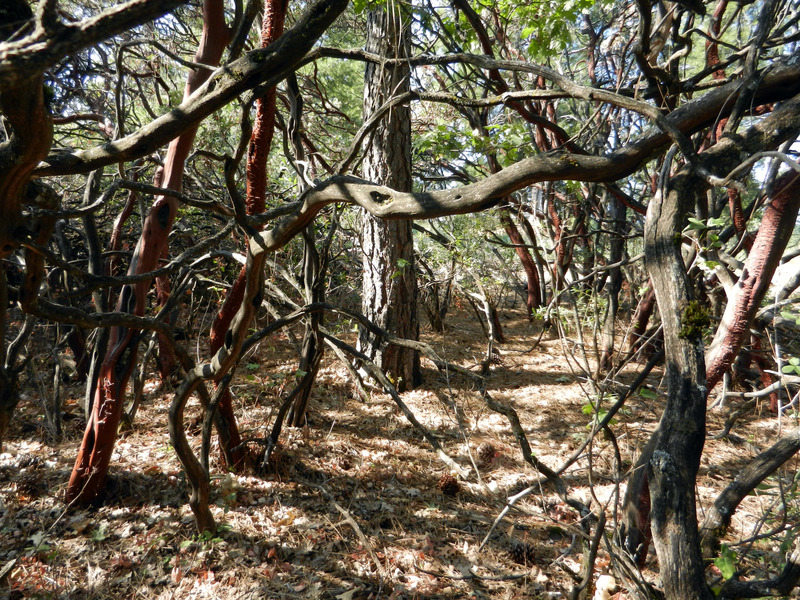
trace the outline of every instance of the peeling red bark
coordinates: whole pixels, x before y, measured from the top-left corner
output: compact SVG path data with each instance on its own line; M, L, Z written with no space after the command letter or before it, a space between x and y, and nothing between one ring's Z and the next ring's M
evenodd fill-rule
M271 147L275 123L276 101L276 91L273 86L256 102L256 118L249 145L246 169L246 209L248 214L257 214L263 212L266 206L266 189L268 179L266 169L269 152ZM227 426L227 432L223 432L220 446L223 460L227 466L239 469L245 466L246 454L241 445L241 439L236 422L230 392L226 389L219 399L218 410ZM239 309L244 295L247 272L243 267L229 292L213 324L210 335L210 350L213 355L221 348L232 320ZM270 0L266 5L262 24L261 39L262 47L266 47L281 36L284 29L288 0Z
M759 373L760 382L765 389L774 383L773 377L767 371L767 361L764 355L760 337L751 332L751 357ZM779 394L775 391L769 395L770 401L769 407L773 413L777 413L779 408Z
M113 327L110 333L108 350L100 370L99 381L91 413L66 492L66 502L90 503L96 500L103 491L123 409L126 387L136 362L139 335L138 331L122 327ZM158 196L145 220L141 236L133 255L128 274L139 274L154 270L168 247L168 235L174 221L179 202L173 197ZM224 0L205 0L203 7L204 27L195 62L211 65L218 65L229 36L224 17ZM191 127L170 143L165 163L163 187L180 191L182 186L184 163L193 143L198 127ZM152 281L148 280L122 287L116 310L137 315L144 315L146 297ZM211 75L208 69L191 71L187 79L183 98L190 96Z
M631 337L630 347L634 351L640 348L644 341L643 336L647 328L648 323L655 307L655 294L651 282L646 292L642 297L638 304L632 320Z
M730 367L748 332L760 304L770 284L772 277L791 236L800 207L800 175L791 170L777 179L773 185L774 193L766 208L757 234L741 275L732 292L716 334L706 353L707 370L706 374L708 391L712 390Z
M511 218L508 208L500 211L500 216L502 224L511 241L515 246L515 250L522 264L526 274L527 286L527 294L526 305L529 319L531 318L533 311L543 305L540 295L540 283L537 269L529 251L524 245L525 243L518 229Z
M722 18L728 5L728 0L719 0L711 17L710 26L710 37L706 43L706 60L709 67L717 66L720 62L719 53L719 44L715 40L719 38ZM713 79L725 79L725 69L719 69L712 74Z
M51 145L53 133L52 120L44 98L44 78L41 73L18 84L0 89L0 112L5 118L10 135L0 153L0 258L4 258L12 253L19 246L20 230L24 226L21 211L22 201L33 171L40 161L46 157Z
M720 64L718 39L721 31L721 22L728 5L728 0L719 0L712 15L709 30L709 38L706 43L707 66L712 67ZM745 249L749 252L752 245L752 237L746 232L746 219L742 205L739 191L730 187L728 190L729 210L734 228ZM721 118L713 131L715 139L720 139L728 122L728 118ZM711 76L717 80L724 80L726 76L724 67L715 71ZM711 132L704 143L709 146L711 142Z

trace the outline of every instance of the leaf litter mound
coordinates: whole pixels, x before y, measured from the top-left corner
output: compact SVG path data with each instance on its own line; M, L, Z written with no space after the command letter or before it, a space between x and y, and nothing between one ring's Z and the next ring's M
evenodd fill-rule
M468 480L457 480L387 395L374 391L366 402L358 399L344 367L327 354L316 382L307 426L286 429L263 475L225 473L212 448L212 510L221 529L214 535L196 533L180 464L168 442L167 415L171 392L148 380L145 399L130 430L123 432L115 448L106 497L101 505L89 508L65 507L63 494L83 431L80 384L68 387L61 441L48 435L37 391L25 390L0 461L0 594L13 598L254 598L326 598L345 600L435 598L566 598L582 563L584 548L576 514L546 485L517 504L480 547L508 498L539 479L523 461L506 418L488 409L474 384L423 361L425 383L402 397L421 423L435 434L447 453L473 472ZM582 443L588 432L586 386L571 368L569 340L540 339L540 325L529 323L520 312L507 309L503 323L507 339L492 362L487 388L497 400L515 407L536 457L555 469ZM610 518L625 488L617 485L619 471L626 473L658 421L663 401L633 396L614 427L623 464L616 466L613 447L599 437L563 477L572 493L596 509L601 502ZM296 363L286 338L277 335L247 360L245 373L232 388L242 436L252 440L265 439L283 395L289 391ZM779 430L774 416L756 413L729 438L707 443L697 489L701 507L709 505L747 459L774 443ZM422 335L445 360L478 371L487 345L479 324L463 311L453 316L445 333ZM736 516L730 534L734 540L751 535L775 498L767 491L749 498ZM610 573L609 559L602 549L595 564L595 577ZM721 430L726 414L709 413L709 431ZM654 580L657 567L651 550L644 573ZM199 429L186 425L196 453L200 446ZM642 365L634 365L619 377L628 382ZM649 383L657 389L660 374L652 374ZM200 416L195 404L185 422ZM623 590L605 597L628 598Z

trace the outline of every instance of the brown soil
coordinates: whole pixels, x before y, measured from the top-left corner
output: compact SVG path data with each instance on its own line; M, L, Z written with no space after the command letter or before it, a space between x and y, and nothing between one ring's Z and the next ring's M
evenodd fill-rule
M576 514L547 486L518 503L479 550L507 497L537 480L537 474L523 462L506 418L490 410L472 384L423 360L425 385L402 396L424 426L434 432L450 456L473 471L469 478L453 484L444 465L386 394L374 393L366 403L358 400L344 368L328 353L316 384L308 427L284 430L275 475L226 475L212 459L213 511L222 529L215 537L196 535L181 468L168 441L166 418L171 394L150 380L134 425L117 442L106 502L89 510L64 506L63 493L85 423L76 399L84 394L82 385L65 387L67 418L62 439L55 442L44 424L40 387L26 388L0 461L0 595L15 598L331 598L342 600L377 598L566 598L585 552ZM492 363L487 388L497 400L511 405L518 411L534 453L547 465L556 469L585 439L591 416L584 413L589 388L575 369L576 342L539 338L540 329L514 311L503 311L506 339ZM625 475L659 416L664 397L632 397L613 427L623 464L617 465L612 445L600 436L563 476L572 494L596 509L602 502L611 525L624 485L617 485L618 471ZM296 364L286 337L274 337L261 344L256 355L244 361L233 389L241 431L250 439L265 437L280 400L291 385ZM764 412L748 415L728 439L707 442L697 489L702 511L750 458L776 441L781 428L797 425ZM477 371L486 348L479 325L469 313L451 315L445 335L424 334L443 359ZM776 477L738 510L728 543L773 529L783 517ZM784 558L776 541L754 546L739 566L752 575L776 574ZM709 413L709 433L719 431L732 405ZM609 571L609 558L602 549L595 566L595 578ZM654 580L657 561L651 551L644 575ZM795 458L781 474L790 483L799 466ZM619 377L629 382L642 365L634 364ZM798 512L797 498L791 497L786 510ZM658 372L648 380L652 389L659 390ZM189 434L198 449L200 434ZM199 413L195 404L186 422Z

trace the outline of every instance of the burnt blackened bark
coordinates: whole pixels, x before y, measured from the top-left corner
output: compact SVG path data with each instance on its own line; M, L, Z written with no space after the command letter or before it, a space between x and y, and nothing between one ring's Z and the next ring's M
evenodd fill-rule
M400 337L417 340L419 335L417 311L417 286L411 221L381 221L365 213L362 220L363 280L362 312L377 325ZM405 105L394 107L375 129L366 144L363 167L365 178L400 191L410 191L412 187L410 109ZM421 376L418 353L410 349L381 343L362 328L359 337L359 349L388 374L399 390L409 389L421 383ZM408 55L408 23L400 13L400 4L391 3L387 10L380 9L369 12L367 50L388 58L401 58ZM365 120L374 114L391 96L409 91L409 69L406 64L382 65L370 63L366 67L363 111Z
M704 552L707 557L712 558L719 549L719 540L726 532L736 508L747 495L751 494L758 484L771 475L782 465L800 451L800 429L795 429L768 449L752 459L747 465L740 469L736 477L717 498L712 506L708 509L700 531L702 536Z
M665 376L668 392L666 406L660 423L653 453L647 468L651 505L651 529L666 599L712 600L715 596L706 584L697 523L695 490L696 478L705 441L706 403L705 369L702 339L703 325L697 317L697 305L692 296L692 287L687 275L681 251L681 240L674 233L683 230L688 212L695 204L695 194L705 189L688 171L672 178L668 185L662 182L662 188L649 205L645 226L645 251L646 263L662 318L665 344Z

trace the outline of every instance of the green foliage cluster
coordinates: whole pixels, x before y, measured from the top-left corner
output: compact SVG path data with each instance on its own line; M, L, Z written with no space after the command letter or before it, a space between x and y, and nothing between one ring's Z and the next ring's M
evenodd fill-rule
M522 25L520 36L522 42L527 44L528 55L535 60L546 61L562 52L575 43L574 27L585 13L586 14L597 4L597 0L536 0L525 3L514 2L510 0L502 0L497 4L501 10Z

